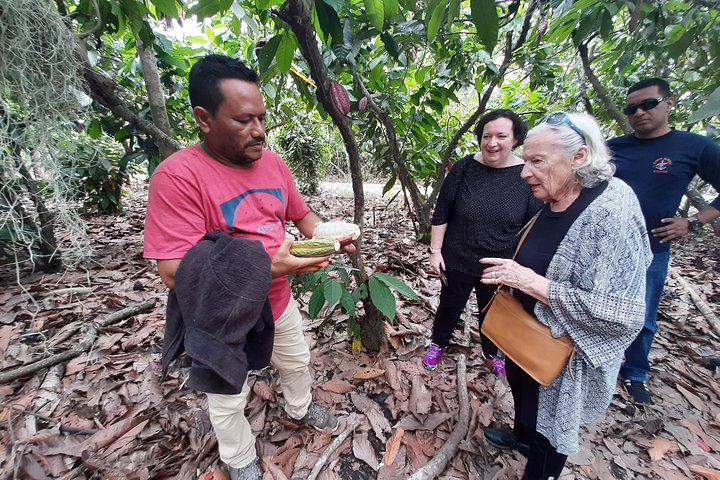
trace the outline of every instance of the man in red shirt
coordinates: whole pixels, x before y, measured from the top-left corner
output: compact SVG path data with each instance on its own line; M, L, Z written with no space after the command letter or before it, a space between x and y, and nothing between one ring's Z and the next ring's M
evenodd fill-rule
M310 353L302 332L302 319L291 292L287 275L317 269L326 258L298 258L288 253L292 241L285 238L285 221L292 221L302 234L309 237L320 218L309 209L295 187L291 172L280 157L264 148L266 110L257 81L257 74L238 60L219 55L208 55L194 65L189 74L189 94L195 118L205 141L175 153L164 161L153 174L150 184L145 231L144 257L156 259L161 279L172 290L174 286L174 277L183 256L208 233L219 230L236 237L260 241L271 258L272 286L268 297L275 321L275 334L271 364L277 369L286 403L285 410L289 416L317 429L337 427L337 419L312 401L311 390L312 378L308 368ZM208 394L209 412L218 441L220 457L229 467L231 479L260 479L262 475L255 449L255 440L243 411L250 391L247 382L239 395ZM350 254L355 248L350 246L344 250Z

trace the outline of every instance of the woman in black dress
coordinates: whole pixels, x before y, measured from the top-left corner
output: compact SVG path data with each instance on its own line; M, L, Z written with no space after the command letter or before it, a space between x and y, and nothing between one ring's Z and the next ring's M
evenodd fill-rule
M524 164L521 158L513 154L513 149L521 145L527 133L526 123L512 110L493 110L484 115L478 122L475 132L482 151L458 161L450 170L441 188L432 219L430 262L434 272L442 279L440 302L434 322L431 342L422 362L426 370L435 370L474 287L480 310L490 300L494 289L479 282L483 268L478 259L485 257L511 258L514 238L518 231L536 212L542 204L533 196L528 184L519 177ZM482 348L486 363L496 376L504 372L502 361L496 358L498 348L482 335ZM480 313L480 325L484 316Z

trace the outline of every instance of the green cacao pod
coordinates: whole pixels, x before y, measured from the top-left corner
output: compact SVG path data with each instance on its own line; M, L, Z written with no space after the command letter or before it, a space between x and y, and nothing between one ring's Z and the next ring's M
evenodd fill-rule
M335 80L331 80L330 83L329 90L331 102L337 112L343 115L347 115L350 110L350 103L348 93L342 85Z
M299 257L323 257L338 252L340 249L340 242L331 238L312 238L312 239L297 241L293 242L289 250L292 255Z

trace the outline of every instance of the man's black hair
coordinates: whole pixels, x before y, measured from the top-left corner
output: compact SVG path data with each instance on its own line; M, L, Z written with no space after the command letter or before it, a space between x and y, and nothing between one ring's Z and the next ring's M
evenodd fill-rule
M652 77L654 78L647 78L637 82L630 87L627 92L628 95L638 90L654 86L658 87L659 92L663 97L672 95L669 83L665 80L660 78Z
M528 132L528 127L525 121L517 114L511 110L507 109L496 109L485 113L478 121L475 128L475 134L479 144L482 142L483 131L486 124L497 119L504 118L511 120L513 128L513 134L515 142L515 147L520 146L523 144Z
M249 68L241 61L224 55L210 54L197 61L190 70L189 77L189 95L192 108L199 106L207 110L211 115L215 114L223 99L219 86L220 81L226 79L237 79L258 84L258 76L256 72Z

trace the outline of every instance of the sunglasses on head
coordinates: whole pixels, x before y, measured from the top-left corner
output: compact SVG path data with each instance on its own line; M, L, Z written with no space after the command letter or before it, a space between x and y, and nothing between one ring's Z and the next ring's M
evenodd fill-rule
M543 118L542 123L546 123L553 126L566 125L576 132L582 139L585 144L587 143L586 139L586 135L583 130L578 127L572 122L567 113L561 111L557 111L550 114Z
M623 113L628 116L635 114L640 107L642 110L647 111L655 108L661 103L665 101L671 97L669 96L665 96L661 98L655 98L647 99L639 103L635 104L629 104L624 107Z

